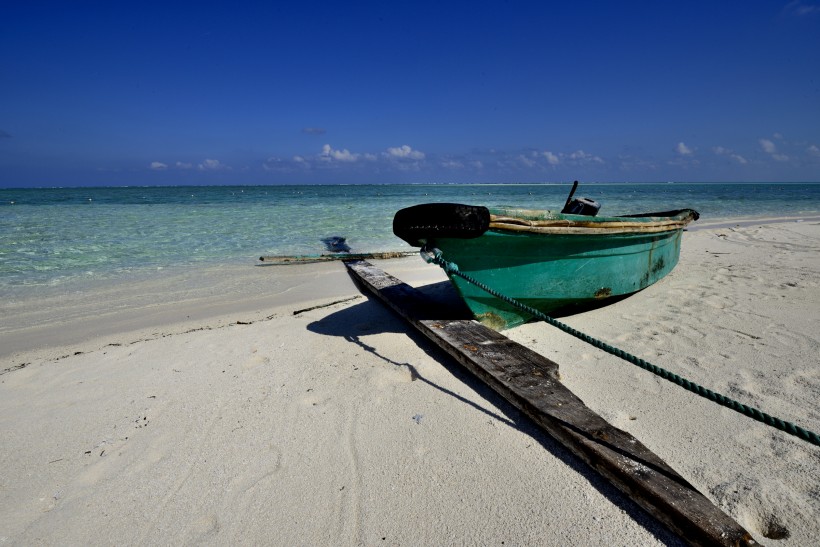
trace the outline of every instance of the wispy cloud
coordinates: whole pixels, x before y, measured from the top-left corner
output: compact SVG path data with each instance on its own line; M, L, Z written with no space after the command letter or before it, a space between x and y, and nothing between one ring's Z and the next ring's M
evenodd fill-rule
M346 149L334 149L328 144L324 144L322 150L319 156L320 161L329 162L337 161L339 162L350 163L358 161L361 157L361 154L353 153Z
M808 2L801 0L793 0L786 5L785 12L795 16L802 17L820 14L820 5L817 3Z
M441 167L448 169L463 169L466 165L461 161L453 159L445 159L440 162Z
M676 153L682 156L689 156L693 154L693 150L687 146L684 142L679 142L675 148Z
M583 165L602 164L606 162L600 157L580 149L569 153L546 151L533 153L533 157L539 158L543 158L549 166L557 166L563 164L567 164L579 166Z
M769 153L767 154L772 154L776 152L776 146L771 140L759 138L759 143L764 152Z
M395 159L401 159L422 160L426 157L422 151L414 150L408 145L403 145L399 147L391 147L386 150L385 154L388 158Z
M579 164L603 164L606 162L600 157L586 152L582 150L578 150L573 152L568 155L568 159Z
M410 145L403 145L398 147L389 147L382 155L393 167L403 171L420 171L424 165L425 153L418 150L414 150Z
M761 138L758 142L759 142L761 148L764 152L768 154L777 161L784 162L789 160L789 157L786 155L778 152L777 148L774 142L768 139ZM776 133L775 138L781 138L783 137Z
M213 159L206 159L196 167L201 171L215 171L231 169L227 165L223 164L218 160Z
M275 156L269 157L261 163L264 171L288 171L316 169L341 169L345 166L353 167L358 164L364 165L379 162L384 164L393 163L413 163L425 157L423 153L414 150L408 146L390 148L380 154L353 152L345 148L335 148L329 144L324 144L318 154L308 155L295 155L288 159Z
M771 133L765 137L748 142L742 153L727 146L700 147L680 141L667 146L666 154L659 156L646 156L643 150L623 155L601 156L583 149L562 151L533 148L512 150L475 148L456 154L439 154L422 151L408 144L384 147L377 151L359 150L325 144L299 155L275 155L260 158L252 170L305 177L358 178L365 181L370 177L388 177L406 172L423 173L432 180L441 175L446 180L466 180L470 177L483 180L524 180L535 177L563 177L581 173L588 177L610 177L619 172L628 176L651 177L665 168L697 176L709 169L738 169L766 159L789 167L815 165L820 161L820 144L809 141L791 142L780 133ZM193 163L167 161L152 161L147 167L154 172L187 170L208 173L224 172L239 173L242 168L230 166L217 159L209 158Z
M668 165L686 169L698 168L701 164L701 161L694 154L696 149L692 148L681 141L677 143L674 149L676 156L666 162Z
M717 146L712 149L715 154L719 156L723 156L728 157L732 159L738 163L744 165L748 163L748 160L742 156L736 153L732 150L721 146Z
M231 167L215 159L205 159L200 163L195 165L195 164L188 162L177 161L172 164L159 161L152 161L149 165L149 169L155 171L161 171L174 169L177 170L187 170L212 171L231 170Z
M303 133L311 135L323 135L327 132L325 128L317 127L306 127L302 129Z
M628 173L651 172L656 172L659 168L657 164L646 159L632 155L619 155L617 159L620 170Z
M517 159L519 163L528 168L534 167L538 164L534 159L523 154L520 154Z
M550 151L545 151L541 153L546 160L548 164L554 166L560 164L560 158L555 154Z
M284 159L277 157L268 157L262 164L262 170L269 172L293 172L299 169L310 169L311 167L310 163L300 156L295 156L290 160Z
M288 159L275 156L270 157L262 162L262 169L266 171L288 171L318 169L343 169L347 168L359 170L369 165L376 169L419 170L429 165L427 161L427 155L422 151L415 149L408 145L389 147L378 153L366 152L354 152L346 148L335 148L330 144L324 144L318 153L311 155L295 155ZM439 164L450 168L458 167L456 163L452 162L448 164Z

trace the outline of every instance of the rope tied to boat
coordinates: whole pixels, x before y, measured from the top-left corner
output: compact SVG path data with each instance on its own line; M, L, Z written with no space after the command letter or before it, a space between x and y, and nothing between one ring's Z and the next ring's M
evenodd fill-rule
M592 346L637 366L700 396L769 426L799 438L816 446L820 446L820 435L789 422L770 415L756 408L746 405L708 389L667 370L571 327L535 309L493 289L459 270L457 265L444 259L440 249L423 247L420 254L426 262L438 265L446 272L457 276L518 309L527 313Z
M429 249L427 247L423 247L420 252L423 259L428 263L433 263L439 265L447 273L453 273L464 277L464 274L460 274L457 264L444 260L442 251L437 248Z

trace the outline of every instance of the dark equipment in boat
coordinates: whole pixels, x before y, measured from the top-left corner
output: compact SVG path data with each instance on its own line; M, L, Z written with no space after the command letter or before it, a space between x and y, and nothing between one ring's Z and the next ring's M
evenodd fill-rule
M600 204L592 199L581 197L573 199L573 196L579 183L576 179L565 203L565 205L561 212L563 214L570 214L588 216L596 216L600 208Z

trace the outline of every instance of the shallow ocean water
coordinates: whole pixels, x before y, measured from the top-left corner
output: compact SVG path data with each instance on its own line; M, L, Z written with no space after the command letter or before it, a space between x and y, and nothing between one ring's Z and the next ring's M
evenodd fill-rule
M77 285L154 274L168 268L226 263L253 264L260 255L323 253L325 249L322 239L331 236L345 237L353 251L409 250L408 246L392 234L392 215L400 208L423 202L453 202L486 205L506 205L542 209L561 209L571 184L524 184L520 185L417 185L152 187L0 189L0 292L11 297L47 287L68 289ZM616 215L683 208L699 210L702 221L746 217L820 215L820 184L772 183L767 184L659 183L655 184L582 184L575 195L590 197L602 204L600 215Z

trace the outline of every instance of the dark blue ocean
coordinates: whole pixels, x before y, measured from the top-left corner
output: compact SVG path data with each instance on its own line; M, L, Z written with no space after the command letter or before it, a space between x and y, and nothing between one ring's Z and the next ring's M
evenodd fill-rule
M70 287L73 282L107 280L179 266L226 263L253 263L261 255L322 253L325 249L322 238L342 235L354 251L409 250L408 246L392 234L392 216L397 209L422 202L455 202L486 205L507 205L543 209L561 209L571 185L540 184L536 185L421 185L140 187L20 189L0 189L0 294L9 295L42 287ZM820 184L776 183L772 184L660 183L656 184L582 184L575 196L590 197L602 204L601 215L615 215L692 207L702 213L701 221L750 217L820 216Z

